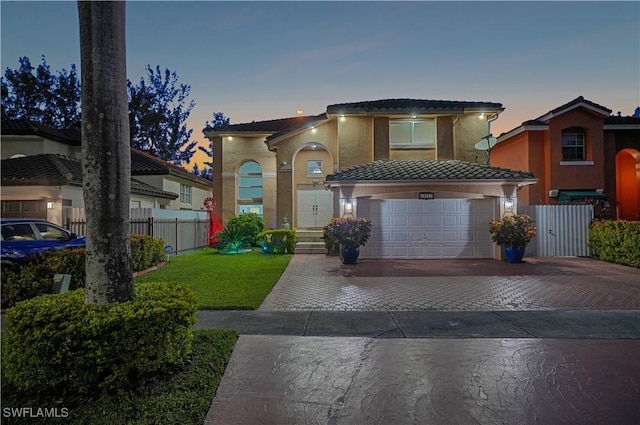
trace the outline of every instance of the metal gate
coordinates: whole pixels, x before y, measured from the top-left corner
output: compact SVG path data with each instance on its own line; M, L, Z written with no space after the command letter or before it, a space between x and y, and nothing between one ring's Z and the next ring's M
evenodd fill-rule
M532 205L518 207L519 212L530 216L536 221L537 234L527 247L527 256L591 256L591 251L587 244L589 239L589 226L594 218L594 210L592 205Z

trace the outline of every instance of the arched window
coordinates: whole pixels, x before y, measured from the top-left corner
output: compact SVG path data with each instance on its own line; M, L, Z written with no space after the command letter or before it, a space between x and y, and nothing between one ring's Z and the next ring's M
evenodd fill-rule
M245 163L239 168L238 175L238 191L237 208L238 214L251 213L255 213L263 216L263 183L261 167L256 161L250 161Z

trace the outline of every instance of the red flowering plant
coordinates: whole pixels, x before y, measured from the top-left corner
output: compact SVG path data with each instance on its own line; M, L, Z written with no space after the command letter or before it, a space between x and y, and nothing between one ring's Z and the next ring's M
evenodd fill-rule
M363 218L332 218L324 227L323 238L325 239L325 243L328 247L334 245L339 244L348 247L355 247L364 246L370 237L371 231L371 220Z
M523 214L517 215L507 216L500 220L493 219L490 223L491 240L499 245L512 248L524 248L536 234L535 222L530 216Z

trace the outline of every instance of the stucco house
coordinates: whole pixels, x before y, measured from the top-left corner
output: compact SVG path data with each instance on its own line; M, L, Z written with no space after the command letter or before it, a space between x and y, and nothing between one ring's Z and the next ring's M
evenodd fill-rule
M474 147L490 133L490 124L504 109L500 103L409 99L381 100L329 105L324 114L228 125L220 128L204 128L203 133L212 142L214 155L214 196L217 202L216 211L225 222L235 215L250 212L262 214L268 227L280 227L285 218L301 234L309 233L316 238L331 217L357 216L370 218L373 222L372 237L360 255L365 258L494 258L500 255L491 242L488 230L490 219L515 210L516 189L537 182L532 173L485 166L486 154Z
M611 116L611 110L581 96L534 119L524 122L518 127L499 136L490 153L491 166L516 168L533 172L539 180L538 184L525 187L518 193L518 202L522 205L535 205L595 202L597 211L604 208L607 217L631 220L640 220L640 117Z
M25 120L8 120L2 119L1 160L2 217L27 217L44 218L63 226L63 207L83 207L80 129L61 130ZM156 208L174 210L202 210L205 198L211 196L211 181L197 176L182 168L132 148L131 153L132 170L130 208Z

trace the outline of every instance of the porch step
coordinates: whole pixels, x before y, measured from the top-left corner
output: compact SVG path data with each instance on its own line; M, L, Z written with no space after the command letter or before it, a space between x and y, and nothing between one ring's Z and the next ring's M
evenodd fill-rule
M294 254L325 254L326 250L323 242L297 242L296 244Z
M307 229L296 229L296 233L297 241L294 253L305 254L325 254L326 252L324 241L322 238L323 234L323 230Z

